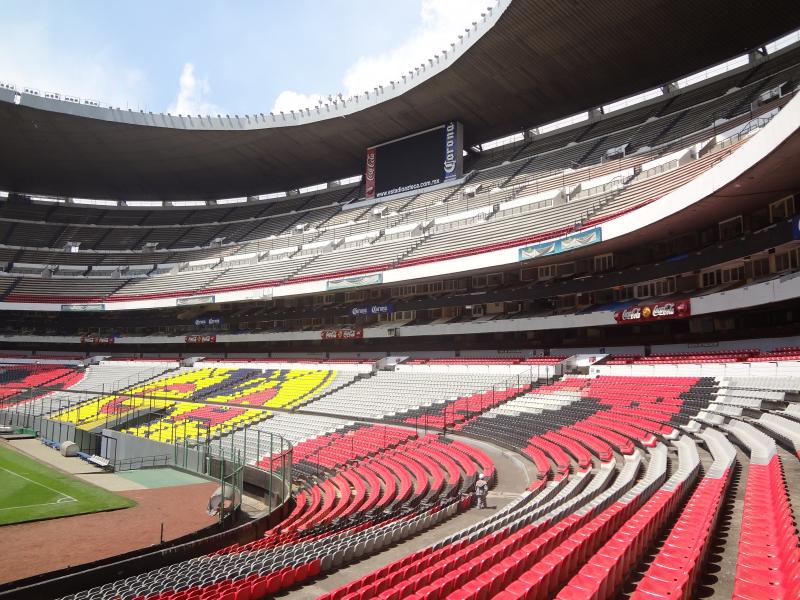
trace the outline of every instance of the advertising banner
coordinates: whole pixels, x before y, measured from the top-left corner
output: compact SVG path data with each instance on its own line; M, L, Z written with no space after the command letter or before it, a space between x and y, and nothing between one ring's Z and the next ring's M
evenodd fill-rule
M648 322L667 319L684 318L691 316L691 304L690 299L675 301L666 301L649 304L633 305L615 313L614 318L618 324L629 324L639 322Z
M194 320L194 325L200 327L213 326L217 326L222 324L222 319L218 316L211 316L207 317L199 317Z
M197 344L216 343L216 335L187 335L185 338L185 342L191 344Z
M381 273L375 274L351 277L335 280L328 280L325 288L329 291L365 286L381 284L383 279Z
M105 311L105 304L61 304L61 311L66 312L100 312Z
M380 305L374 305L362 307L355 307L351 309L349 314L355 317L359 317L384 314L393 314L393 305L389 304L382 304Z
M375 196L376 162L376 148L367 148L366 166L365 171L365 199L373 199Z
M178 298L176 302L178 306L187 306L203 304L209 304L214 303L215 297L212 295L205 296L198 296L186 298Z
M363 339L363 329L357 328L345 328L341 329L327 329L321 331L321 340L338 340L359 339Z
M461 148L458 137L459 132L458 122L452 121L445 125L444 147L444 158L442 178L443 181L449 181L458 178L460 174L459 166L461 162L462 155Z
M92 335L88 335L86 336L81 336L80 341L81 344L98 345L109 345L114 344L115 338L113 337L107 337Z
M584 231L559 239L547 242L536 244L519 249L518 261L524 261L543 256L555 255L598 243L602 241L602 230L599 226L592 229Z

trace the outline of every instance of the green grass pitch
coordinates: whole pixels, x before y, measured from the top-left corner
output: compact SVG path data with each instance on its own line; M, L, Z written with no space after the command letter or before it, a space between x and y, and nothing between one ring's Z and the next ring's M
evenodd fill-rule
M3 525L125 508L133 506L135 502L127 498L119 496L40 463L0 444L0 525Z

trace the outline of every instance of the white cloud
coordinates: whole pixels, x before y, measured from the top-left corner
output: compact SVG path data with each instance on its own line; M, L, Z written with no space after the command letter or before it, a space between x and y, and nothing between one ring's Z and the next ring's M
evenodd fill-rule
M411 33L402 44L382 54L371 56L363 56L346 71L343 82L346 95L360 94L379 85L384 85L392 80L397 81L410 70L445 50L450 48L450 44L457 41L460 34L493 2L489 0L423 0L421 6L421 25Z
M478 20L487 7L495 4L495 0L421 0L420 25L409 33L406 39L396 47L377 55L366 55L361 57L345 71L342 81L342 93L346 97L362 93L379 85L386 85L392 80L397 81L410 70L450 47L471 23ZM307 94L288 90L281 92L274 104L280 110L300 109L314 106L320 94Z
M89 55L83 55L68 47L56 46L57 36L53 36L47 27L41 23L16 24L4 31L3 45L6 50L0 53L0 80L22 87L29 87L43 92L55 92L103 102L116 107L144 108L150 89L148 77L144 71L135 67L118 63L107 49L98 47Z
M316 107L320 100L325 100L321 94L304 94L288 90L280 93L273 104L272 112L277 114L283 111L288 113L292 110L311 108Z
M167 113L183 115L214 115L223 112L208 99L212 89L207 78L198 78L195 74L194 64L190 63L185 63L179 78L179 90L175 101L168 107Z

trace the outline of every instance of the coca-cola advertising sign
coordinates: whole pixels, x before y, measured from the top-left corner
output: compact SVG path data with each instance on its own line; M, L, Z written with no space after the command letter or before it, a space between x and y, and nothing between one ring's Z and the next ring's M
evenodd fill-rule
M338 340L359 339L363 339L363 329L357 328L345 328L341 329L327 329L321 331L321 340Z
M691 315L691 304L689 299L682 299L684 300L659 302L651 304L633 305L623 310L615 312L614 318L618 324L625 324L639 322L648 322L658 320L677 318L685 318Z
M93 335L87 335L85 336L81 336L80 341L81 344L99 345L107 345L114 344L115 340L115 337L109 337Z
M375 197L376 165L376 148L367 148L367 151L365 177L365 198L370 199Z
M216 343L216 335L187 335L185 338L185 342L191 344Z

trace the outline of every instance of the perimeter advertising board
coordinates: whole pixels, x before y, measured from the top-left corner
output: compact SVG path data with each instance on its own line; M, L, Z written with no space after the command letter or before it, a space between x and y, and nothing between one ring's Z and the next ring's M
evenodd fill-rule
M666 301L649 304L642 304L632 305L623 310L617 311L614 316L615 319L618 324L628 324L640 322L647 322L666 319L683 318L688 318L691 314L691 299L684 299L676 301Z

